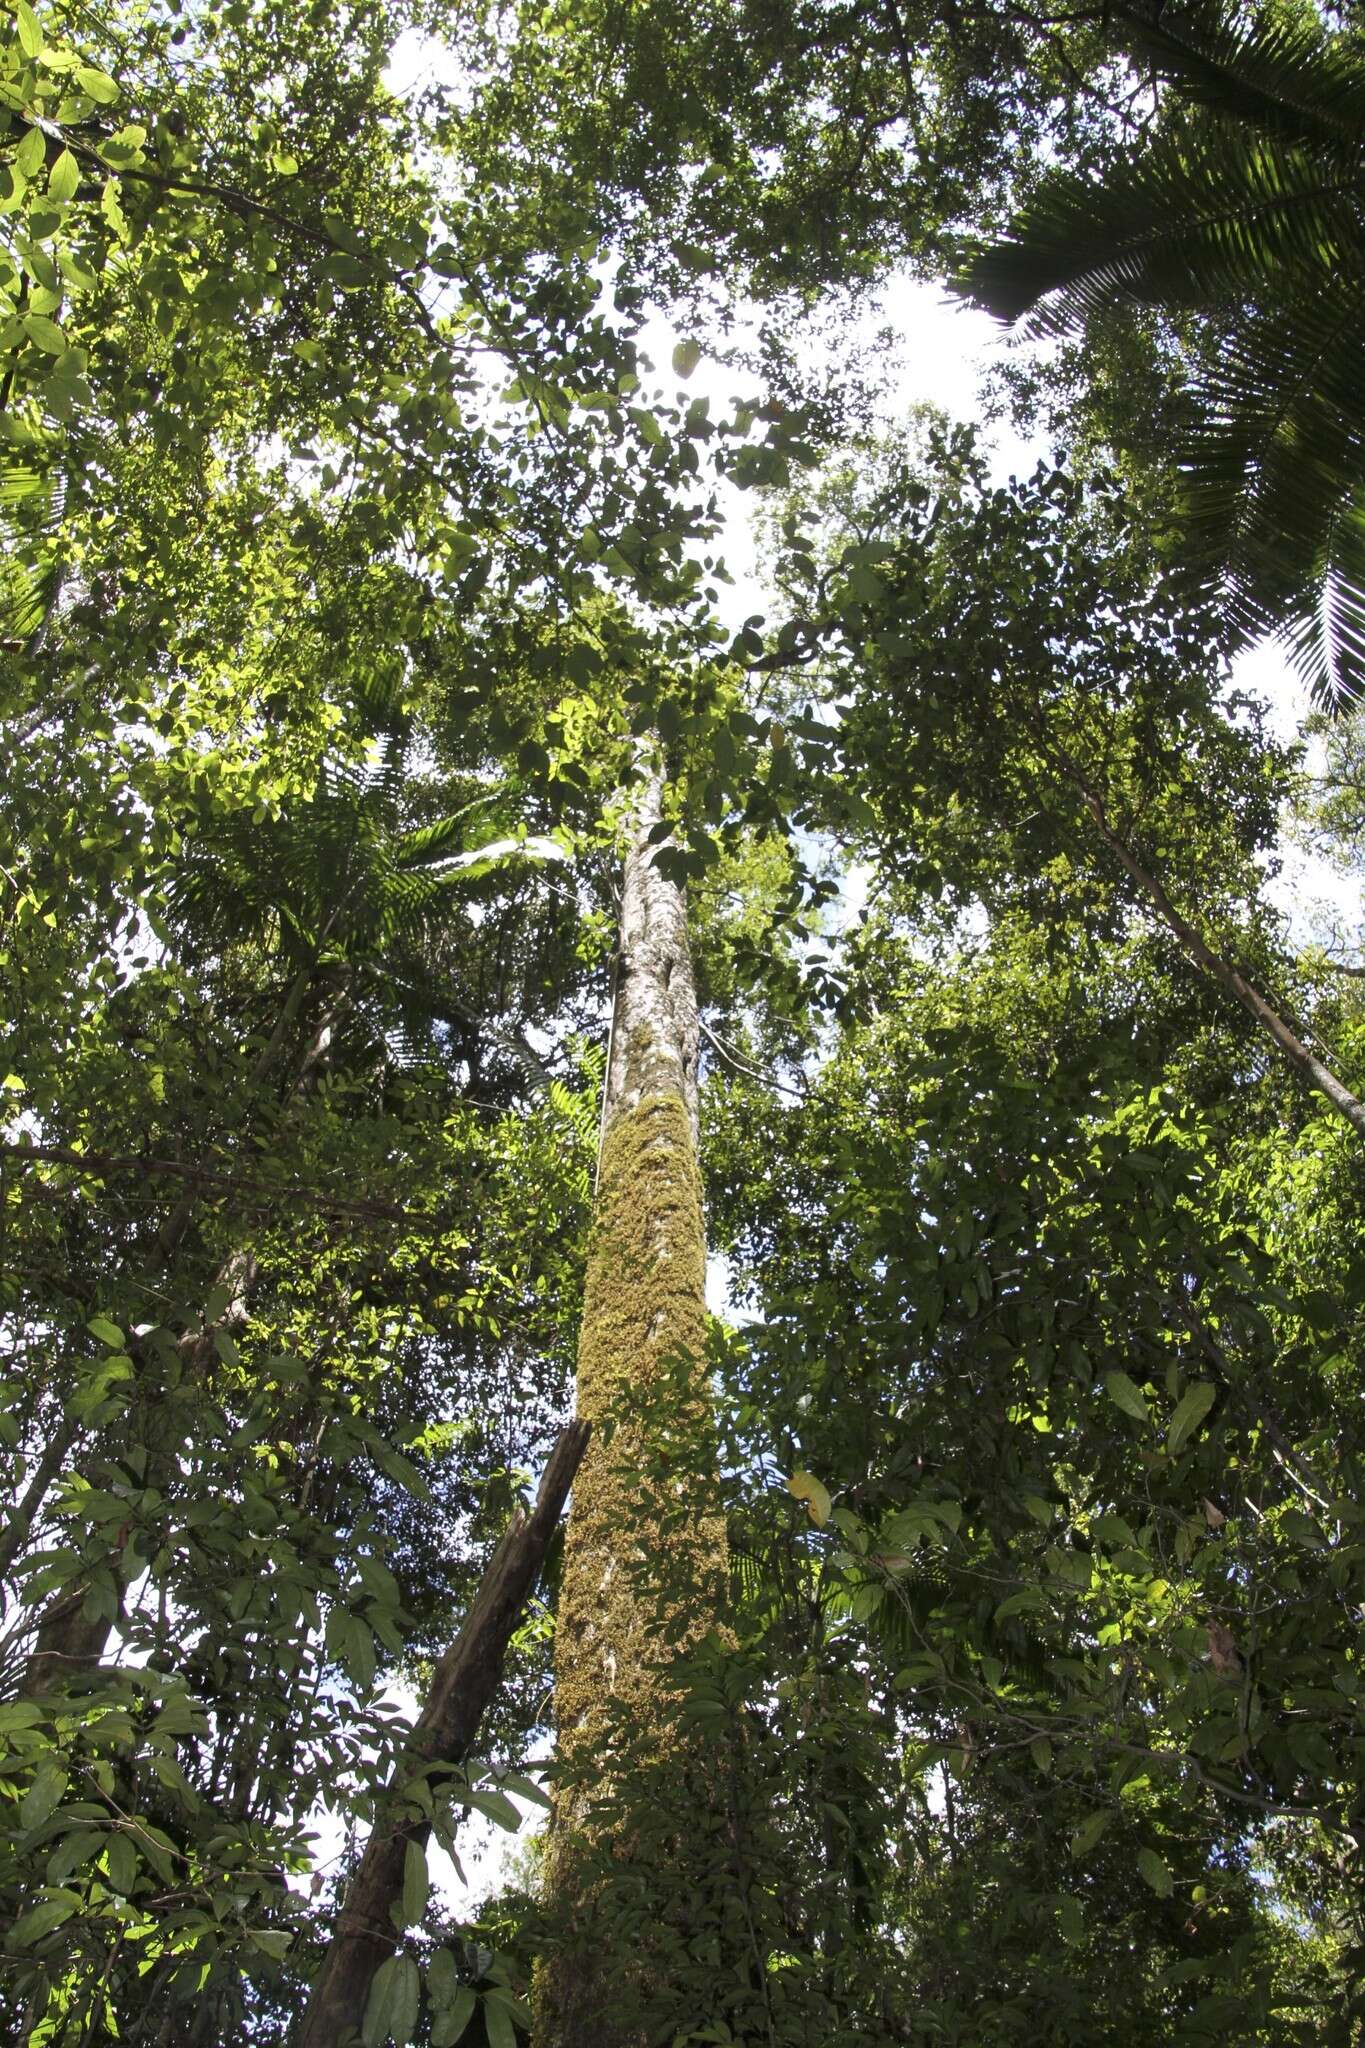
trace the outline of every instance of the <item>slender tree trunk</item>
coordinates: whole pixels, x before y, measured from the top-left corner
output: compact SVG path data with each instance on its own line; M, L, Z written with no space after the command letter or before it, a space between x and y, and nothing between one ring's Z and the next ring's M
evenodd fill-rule
M49 1491L62 1469L80 1433L79 1425L68 1416L54 1431L35 1467L23 1497L10 1517L0 1541L0 1578L5 1578L29 1540L33 1524Z
M107 1554L103 1600L97 1600L95 1579L85 1573L52 1598L43 1613L21 1683L21 1694L32 1698L47 1693L99 1664L120 1605L137 1571L125 1538ZM281 1059L311 983L313 969L307 967L297 972L284 998L269 1037L252 1064L247 1083L246 1107L248 1111L255 1091L268 1080ZM154 1272L165 1273L178 1258L203 1191L195 1181L189 1181L157 1231L152 1262ZM230 1300L214 1327L227 1328L243 1320L256 1269L253 1254L239 1250L230 1254L216 1273L214 1286L231 1288ZM204 1331L182 1342L187 1374L201 1373L212 1358L212 1332ZM155 1446L143 1445L148 1454L145 1484L156 1484L156 1472L165 1468L167 1455ZM300 1085L322 1045L316 1038L305 1053L289 1094ZM129 1349L135 1363L145 1364L145 1349L134 1340Z
M391 1910L401 1897L408 1847L424 1852L432 1822L404 1793L408 1780L425 1773L428 1793L437 1791L430 1766L456 1766L467 1756L501 1677L509 1642L540 1569L591 1432L587 1423L573 1421L563 1430L544 1473L533 1512L516 1514L485 1571L459 1636L437 1665L421 1715L394 1774L346 1897L297 2037L297 2048L335 2048L359 2032L375 1973L398 1946L397 1924Z
M1101 839L1173 935L1194 965L1236 999L1310 1087L1319 1092L1356 1132L1365 1137L1365 1106L1345 1085L1336 1073L1307 1047L1276 1008L1235 965L1215 950L1192 922L1179 912L1159 878L1144 865L1124 838L1111 825L1104 802L1073 764L1062 757L1064 770L1088 807Z
M94 1669L102 1657L114 1619L139 1568L135 1553L130 1556L126 1532L105 1558L106 1600L102 1605L94 1600L95 1578L84 1572L49 1602L42 1615L20 1687L23 1697L37 1697L60 1687L64 1681ZM231 1288L231 1296L212 1329L230 1330L245 1320L256 1264L251 1253L232 1253L218 1270L214 1286ZM186 1377L204 1373L213 1354L213 1330L203 1330L181 1341ZM137 1446L145 1454L144 1485L155 1485L174 1453L163 1444L145 1440ZM144 1348L134 1340L129 1349L135 1364L147 1371Z
M606 1082L598 1186L578 1360L577 1409L595 1428L568 1525L555 1648L558 1772L547 1862L548 1899L559 1933L537 1976L536 2048L631 2048L654 2032L668 1999L669 1957L686 1950L690 1906L684 1836L706 1837L717 1799L677 1713L672 1662L721 1627L726 1563L724 1524L715 1504L714 1443L705 1361L705 1239L696 1151L698 1018L683 892L654 866L648 836L661 817L662 783L653 777L643 785L625 865L618 971Z

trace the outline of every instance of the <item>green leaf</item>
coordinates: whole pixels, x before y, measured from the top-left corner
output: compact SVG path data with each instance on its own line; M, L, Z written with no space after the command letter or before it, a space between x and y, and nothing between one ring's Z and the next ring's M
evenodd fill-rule
M683 380L689 379L696 369L701 359L702 351L699 343L691 338L678 342L672 353L672 367L675 374Z
M29 126L16 148L12 163L28 179L33 178L45 160L45 136L37 126Z
M28 0L17 0L16 11L19 45L24 54L32 59L40 53L44 45L44 35L36 15Z
M137 124L128 124L99 144L97 153L103 162L118 170L144 163L146 155L145 146L147 132L144 126Z
M104 1846L104 1835L100 1828L87 1824L61 1836L48 1860L46 1871L47 1882L54 1886L61 1886L72 1873L101 1852Z
M1170 1898L1174 1888L1172 1876L1164 1860L1152 1849L1144 1847L1138 1854L1137 1863L1139 1872L1143 1879L1159 1897Z
M140 1868L136 1852L127 1833L115 1831L109 1834L105 1845L104 1860L113 1889L125 1898L131 1897L136 1886Z
M491 1991L483 1997L483 2017L489 2048L516 2048L516 2029L512 2015L506 2004L496 1991Z
M411 1462L386 1444L378 1443L372 1448L375 1460L386 1474L415 1498L428 1504L431 1499L430 1489L423 1476Z
M995 1620L1000 1621L1020 1613L1042 1611L1046 1605L1046 1600L1040 1589L1030 1586L1010 1595L995 1608Z
M101 212L120 241L127 242L130 233L129 224L120 204L118 180L110 179L104 182L100 203Z
M80 171L75 157L69 149L63 149L53 165L48 178L48 194L52 199L63 202L72 199L80 187Z
M415 2030L420 2004L420 1973L413 1959L405 1955L393 1955L381 1965L373 1980L362 2026L362 2039L366 2048L377 2048L391 2037L397 2048L405 2048Z
M1188 1387L1177 1406L1171 1420L1167 1435L1167 1449L1173 1455L1177 1454L1187 1440L1203 1421L1216 1399L1216 1388L1212 1383L1197 1381Z
M1088 1590L1092 1579L1092 1567L1089 1557L1083 1552L1066 1549L1053 1545L1045 1553L1045 1562L1050 1572L1065 1584L1080 1590Z
M1074 1832L1071 1838L1070 1848L1072 1856L1078 1860L1083 1859L1096 1845L1113 1818L1112 1810L1102 1809L1090 1814Z
M22 323L26 334L36 347L55 356L63 354L68 346L66 338L58 324L47 316L29 313L22 316Z
M1114 1370L1105 1374L1105 1389L1111 1401L1125 1413L1138 1421L1150 1422L1150 1411L1146 1400L1133 1380L1125 1372Z
M420 1924L426 1911L429 1891L429 1872L424 1848L417 1841L411 1841L406 1845L401 1903L402 1924L406 1927Z
M1077 1945L1085 1938L1084 1912L1081 1902L1072 1895L1061 1895L1058 1900L1058 1920L1063 1940L1070 1945Z
M89 1321L86 1326L90 1333L111 1349L122 1352L125 1342L125 1336L123 1330L106 1317L96 1316Z
M463 1803L483 1813L500 1827L514 1833L519 1831L522 1818L514 1803L503 1793L489 1786L463 1787L458 1796Z
M546 1810L552 1809L552 1801L549 1795L539 1783L522 1773L504 1772L499 1779L501 1787Z
M246 1929L247 1938L255 1948L277 1960L284 1958L293 1944L293 1936L289 1931L274 1929Z
M477 1994L472 1986L460 1983L433 2018L431 2033L432 2048L453 2048L464 2034L478 2002Z
M69 1919L82 1903L75 1891L64 1891L43 1899L14 1923L7 1937L10 1947L22 1948L38 1941Z
M81 66L76 69L75 77L81 89L91 99L100 105L110 105L119 98L119 87L115 80L103 70L89 66Z
M433 2006L443 2009L451 2004L461 1986L454 1956L448 1948L438 1948L433 1954L426 1971L428 1994Z
M65 1768L54 1759L48 1758L40 1765L19 1806L20 1826L27 1830L40 1826L60 1803L68 1782L68 1774Z

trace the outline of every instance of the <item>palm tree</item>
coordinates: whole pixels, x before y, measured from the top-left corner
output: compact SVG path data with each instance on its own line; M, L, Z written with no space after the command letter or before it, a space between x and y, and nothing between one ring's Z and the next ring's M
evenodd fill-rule
M1234 644L1276 631L1320 702L1335 712L1365 690L1365 58L1355 37L1329 33L1313 18L1246 27L1208 14L1173 16L1121 7L1121 34L1170 86L1175 101L1150 147L1100 180L1069 172L1046 177L1003 239L976 251L953 282L955 291L1009 321L1030 316L1034 332L1076 332L1122 303L1202 316L1215 325L1216 343L1192 379L1193 427L1179 453L1182 538L1193 561L1222 580Z

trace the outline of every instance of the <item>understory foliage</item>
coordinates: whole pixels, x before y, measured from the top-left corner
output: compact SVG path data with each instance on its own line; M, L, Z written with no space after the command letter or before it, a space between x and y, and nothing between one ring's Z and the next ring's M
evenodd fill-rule
M0 0L0 1764L0 2034L53 2048L284 2048L302 2019L355 1861L428 1684L579 1392L598 1429L578 1508L637 1589L675 1536L695 1578L599 1697L553 1699L554 1634L602 1619L553 1548L474 1749L425 1788L435 1849L408 1856L387 1958L351 2039L517 2048L554 1980L640 2043L1005 2048L1365 2041L1361 1130L1365 1027L1353 897L1311 917L1302 900L1361 874L1365 726L1344 695L1303 724L1232 679L1232 620L1172 523L1217 322L1091 320L1083 347L1013 357L997 395L1047 450L1006 481L970 429L889 412L852 322L891 272L941 280L1040 192L1096 191L1147 139L1183 192L1181 80L1114 11L899 5L438 7L426 0ZM701 1189L714 1314L705 1322L691 1163L675 1233L640 1242L645 1152L629 1119L597 1160L632 775L647 748L665 775L652 859L685 889L702 1016ZM1303 402L1333 461L1302 476L1310 532L1267 606L1349 569L1360 452L1334 370ZM1314 140L1335 78L1350 143L1354 32L1271 9L1256 48L1318 64L1306 125L1242 152L1337 177L1344 143ZM1289 238L1272 285L1244 281L1244 338L1280 332L1329 259ZM693 1305L690 1368L620 1354L619 1329L673 1287ZM570 1832L458 1879L477 1829L514 1833L557 1781ZM723 566L735 506L759 508L768 611ZM591 1941L544 1875L545 1856L580 1860Z

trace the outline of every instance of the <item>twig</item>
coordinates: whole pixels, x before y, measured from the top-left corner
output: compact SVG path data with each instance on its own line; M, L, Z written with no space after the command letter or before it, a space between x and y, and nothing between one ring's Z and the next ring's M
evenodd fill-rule
M787 1094L798 1100L805 1100L804 1091L742 1060L727 1049L706 1023L699 1017L698 1022L700 1030L720 1057L741 1073Z
M121 1155L80 1152L70 1148L0 1141L0 1152L22 1164L45 1163L68 1165L100 1178L107 1173L125 1172L174 1176L193 1183L273 1200L299 1200L338 1214L373 1220L433 1224L439 1220L401 1206L334 1196L297 1182L271 1183L231 1173L216 1172L201 1165L133 1154Z

